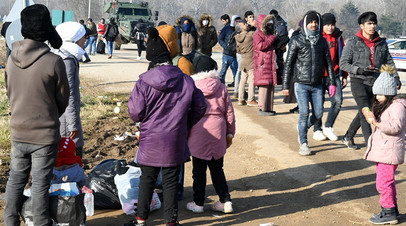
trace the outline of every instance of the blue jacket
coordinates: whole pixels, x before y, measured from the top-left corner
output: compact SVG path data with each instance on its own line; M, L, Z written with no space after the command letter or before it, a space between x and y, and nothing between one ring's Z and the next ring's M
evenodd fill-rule
M227 44L229 40L231 35L232 35L235 30L235 28L230 26L230 24L226 24L228 25L224 26L219 35L218 41L221 46L223 49L223 54L227 55L231 55L230 54L227 48Z

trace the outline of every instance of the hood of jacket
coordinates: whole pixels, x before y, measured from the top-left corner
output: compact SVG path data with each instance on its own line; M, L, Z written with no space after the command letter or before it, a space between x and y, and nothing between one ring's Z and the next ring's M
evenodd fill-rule
M18 67L24 69L30 66L35 62L42 56L47 53L50 52L50 49L45 43L36 41L29 39L24 39L24 40L16 42L15 41L12 45L13 52L12 50L10 57L14 64Z
M185 20L189 20L194 27L195 22L193 18L187 15L183 15L177 19L175 23L175 26L178 26L183 25L183 24Z
M257 24L261 25L260 26L260 31L261 29L262 33L266 34L266 24L270 21L272 20L274 23L274 27L276 23L275 24L275 19L274 15L268 15L260 14L258 17L257 21Z
M233 15L231 20L230 25L231 27L235 27L235 22L236 18L241 18L241 17L237 15Z
M197 27L199 28L199 29L203 27L202 22L205 19L209 20L209 25L208 23L207 27L211 27L213 24L213 20L211 16L205 13L203 13L200 17L198 21Z
M305 35L306 37L307 35L307 30L306 32L307 24L306 26L307 21L307 17L310 13L315 12L317 14L318 18L318 30L320 34L321 37L323 30L322 32L321 24L322 26L321 21L321 15L318 13L312 10L309 11L304 15L303 20L303 26L301 28L301 34Z
M203 92L204 96L210 96L217 92L220 87L221 81L220 83L219 74L216 70L211 70L213 71L205 72L201 72L191 76L195 82L196 87L200 89Z
M153 68L146 72L140 75L140 80L141 80L150 86L160 91L167 92L171 90L184 78L178 75L184 73L182 72L181 72L179 68L168 64L169 65L164 65Z

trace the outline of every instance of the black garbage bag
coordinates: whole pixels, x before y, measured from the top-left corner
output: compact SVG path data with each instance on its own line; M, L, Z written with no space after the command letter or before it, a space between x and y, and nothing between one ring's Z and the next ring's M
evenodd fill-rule
M92 170L88 176L86 186L93 191L94 199L94 205L95 209L121 209L121 204L118 195L118 191L114 182L114 176L118 174L120 175L125 173L128 169L127 165L126 160L109 159L104 161L99 164Z

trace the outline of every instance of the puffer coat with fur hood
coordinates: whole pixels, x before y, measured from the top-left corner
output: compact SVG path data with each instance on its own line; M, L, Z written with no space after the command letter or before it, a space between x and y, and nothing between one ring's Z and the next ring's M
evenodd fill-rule
M215 46L218 41L217 33L215 28L213 25L213 20L211 16L207 14L202 14L199 19L197 26L198 39L197 50L202 53L206 55L211 56L212 54L212 48ZM209 22L207 26L204 26L202 22L204 21L202 20L208 20Z

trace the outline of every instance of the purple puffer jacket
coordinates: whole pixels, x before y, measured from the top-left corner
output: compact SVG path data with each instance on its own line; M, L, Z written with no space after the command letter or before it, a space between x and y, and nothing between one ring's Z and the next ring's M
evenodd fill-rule
M253 55L254 69L254 85L259 86L271 85L276 86L277 84L276 69L275 46L276 37L273 35L267 35L264 33L266 24L275 18L271 15L265 16L267 15L259 14L258 17L257 22L259 29L255 33L253 39L254 57Z
M128 102L128 111L132 120L136 122L141 122L139 149L136 158L136 162L142 165L157 167L169 167L178 165L185 162L190 155L187 145L187 140L188 130L202 118L206 110L206 103L203 95L201 91L197 89L192 78L183 73L179 68L171 65L164 65L152 69L140 75L140 77L135 86Z

